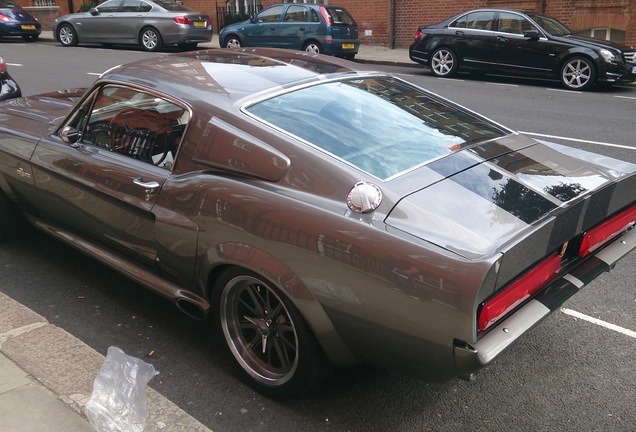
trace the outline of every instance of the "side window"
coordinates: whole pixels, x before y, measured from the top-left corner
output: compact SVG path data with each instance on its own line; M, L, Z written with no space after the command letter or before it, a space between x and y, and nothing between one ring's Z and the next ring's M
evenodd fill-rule
M291 5L285 14L284 19L285 22L307 22L307 7L302 6Z
M256 17L256 22L278 22L285 6L281 5L282 6L276 6L266 9L260 13Z
M141 2L138 0L124 0L122 7L122 12L140 12L141 8Z
M320 20L317 12L313 9L311 9L311 22L320 22Z
M472 12L460 18L451 24L450 27L454 27L471 29L478 30L484 30L491 31L494 20L494 12Z
M116 12L118 11L121 0L110 0L98 6L97 5L97 10L101 13L109 13Z
M108 85L97 90L91 106L87 106L85 113L78 116L76 128L82 131L80 141L84 144L98 147L165 168L171 169L185 130L190 118L189 111L172 102L151 94L120 86Z
M515 14L507 13L500 13L499 18L499 31L502 32L517 34L521 35L525 31L535 27L526 19L521 16Z
M141 3L140 1L140 12L150 12L153 6L148 3L142 1Z

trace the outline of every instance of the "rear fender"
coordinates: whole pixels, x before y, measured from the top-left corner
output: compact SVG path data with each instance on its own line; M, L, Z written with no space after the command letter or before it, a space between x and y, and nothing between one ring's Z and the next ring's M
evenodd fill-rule
M213 286L213 281L220 272L229 267L241 267L260 274L281 289L303 316L321 345L326 355L333 364L340 365L349 365L358 363L337 333L333 324L314 295L297 275L285 264L261 249L252 245L239 242L228 242L220 244L208 251L207 262L207 278L210 282L208 290ZM212 293L208 291L210 298ZM210 263L221 263L215 265Z

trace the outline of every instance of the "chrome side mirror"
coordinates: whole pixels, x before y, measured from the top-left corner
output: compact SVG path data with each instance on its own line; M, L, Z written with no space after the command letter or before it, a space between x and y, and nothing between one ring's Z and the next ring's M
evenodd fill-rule
M74 128L70 126L65 126L59 133L60 138L66 143L69 144L73 147L79 147L76 143L79 138L79 132Z

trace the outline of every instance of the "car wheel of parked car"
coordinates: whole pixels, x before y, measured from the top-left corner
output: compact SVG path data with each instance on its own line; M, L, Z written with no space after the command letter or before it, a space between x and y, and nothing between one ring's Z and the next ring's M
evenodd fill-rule
M562 84L568 89L577 90L583 90L587 89L593 85L596 79L596 73L592 61L584 57L574 57L568 60L562 65L560 76Z
M162 48L163 44L161 36L159 32L155 28L151 27L147 27L142 30L139 38L140 44L144 50L153 52L158 51Z
M441 77L448 77L452 76L457 72L458 66L458 60L456 54L452 50L445 48L441 48L435 51L434 51L431 57L430 64L431 71L434 76Z
M302 49L307 52L315 54L321 54L323 51L322 47L319 42L313 41L309 41L304 44L304 45Z
M38 40L39 39L39 35L27 35L23 36L23 39L28 42L34 42Z
M240 48L242 45L240 39L233 35L231 35L226 38L223 45L226 48Z
M316 385L324 376L326 359L304 319L283 293L272 284L253 272L237 268L233 268L226 271L216 282L213 294L213 304L216 314L214 324L217 335L224 339L232 360L249 384L265 395L273 397L286 397L303 393Z
M6 195L0 191L0 241L15 237L22 231L24 227L20 213Z
M68 24L62 24L57 31L57 37L59 42L64 46L75 46L79 43L75 32L73 27Z

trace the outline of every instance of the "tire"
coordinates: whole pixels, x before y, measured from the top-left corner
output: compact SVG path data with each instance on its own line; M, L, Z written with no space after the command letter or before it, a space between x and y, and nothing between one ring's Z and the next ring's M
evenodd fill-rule
M21 214L8 197L0 190L0 241L1 241L17 237L24 231L24 223Z
M76 46L78 43L78 39L74 29L71 25L67 24L62 24L57 30L56 36L61 45L66 46Z
M562 66L560 70L560 79L563 86L568 89L573 90L587 90L596 82L596 74L595 67L592 61L585 57L574 57L567 60Z
M35 42L39 39L39 35L26 35L21 37L25 40L27 42Z
M214 285L213 304L216 315L212 318L216 335L223 339L232 363L250 386L268 397L289 397L301 394L316 386L326 375L328 362L308 326L298 311L278 288L255 273L239 268L233 268L224 272Z
M319 54L323 53L323 49L320 43L319 43L315 41L307 41L303 46L302 50L313 54Z
M430 68L433 75L437 77L450 77L456 74L458 69L459 64L457 56L452 50L445 48L440 48L433 52L430 61Z
M160 33L155 28L151 27L145 27L141 32L139 38L139 43L144 50L151 52L156 52L162 49L163 45L162 39Z
M223 44L223 47L228 48L241 48L242 44L239 38L233 35L229 35L231 36L226 37Z

